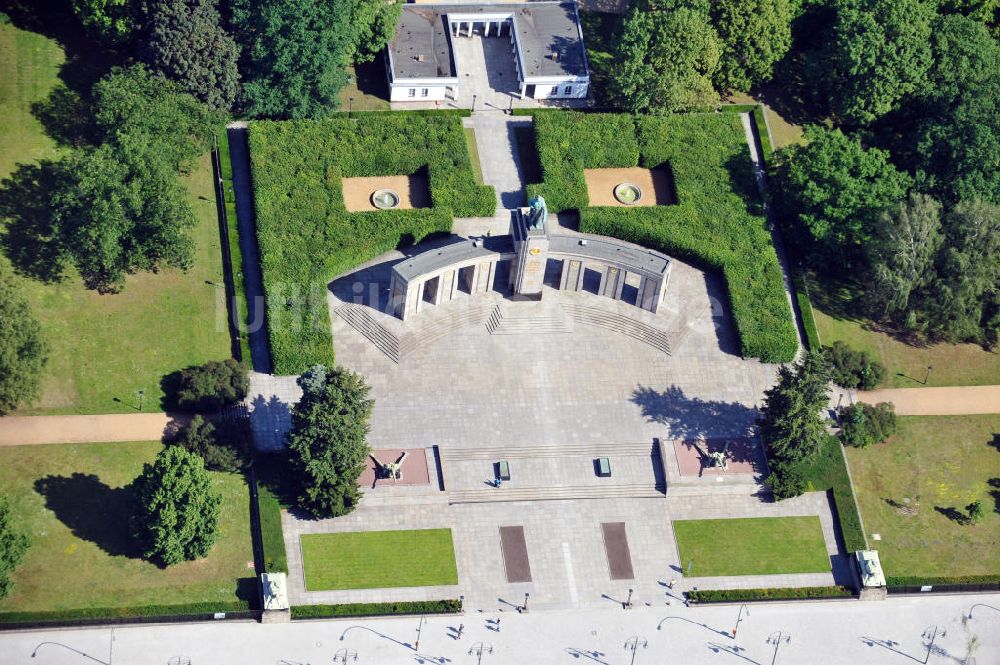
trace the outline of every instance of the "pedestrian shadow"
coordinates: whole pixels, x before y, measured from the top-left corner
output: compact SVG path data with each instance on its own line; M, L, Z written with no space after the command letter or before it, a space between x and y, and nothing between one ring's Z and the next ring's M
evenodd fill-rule
M603 665L610 665L609 661L603 659L606 657L606 653L595 650L584 650L573 647L566 647L565 651L568 655L577 659L587 659Z
M742 654L747 650L745 648L737 645L727 645L714 642L707 642L706 647L715 654L724 653L729 654L756 665L763 665L758 661L754 660Z
M79 539L92 542L109 555L140 558L142 553L129 535L129 520L134 504L134 497L131 485L116 488L110 487L93 474L74 473L70 476L58 476L50 475L37 479L34 484L35 491L45 499L45 506Z

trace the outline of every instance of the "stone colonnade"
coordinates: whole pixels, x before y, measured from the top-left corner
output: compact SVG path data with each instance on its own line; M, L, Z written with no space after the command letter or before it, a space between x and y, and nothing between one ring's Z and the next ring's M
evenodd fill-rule
M445 269L425 274L413 279L408 280L394 270L390 282L390 310L403 321L423 310L428 304L437 305L454 299L460 291L470 295L484 294L491 290L495 279L498 264L502 258L500 254L485 257L449 266Z

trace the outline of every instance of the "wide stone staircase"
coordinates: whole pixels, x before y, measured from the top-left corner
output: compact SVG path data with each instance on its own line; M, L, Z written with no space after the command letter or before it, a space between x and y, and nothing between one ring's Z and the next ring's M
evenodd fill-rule
M545 306L541 303L512 303L510 304L498 304L491 313L486 323L487 331L492 335L501 335L569 333L573 332L573 322L560 307Z
M444 448L439 451L442 462L453 461L516 459L523 459L549 457L563 458L573 456L591 457L608 456L622 457L629 456L659 456L658 447L652 442L636 442L634 443L606 443L544 444L529 446L483 448Z
M654 483L646 484L630 484L578 486L516 487L508 485L497 488L470 489L450 491L448 495L449 504L527 501L624 498L664 498L665 494L664 487Z
M572 301L562 302L562 308L576 323L598 327L624 334L629 336L669 355L671 351L671 342L669 333L663 330L621 313L600 307L591 306Z

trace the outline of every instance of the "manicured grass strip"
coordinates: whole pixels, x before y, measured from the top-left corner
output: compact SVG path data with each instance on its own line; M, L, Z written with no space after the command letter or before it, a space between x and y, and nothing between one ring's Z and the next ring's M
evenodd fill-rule
M804 475L807 485L807 491L832 491L837 515L846 550L852 552L868 548L865 533L851 487L851 480L847 468L841 444L838 438L831 436L825 442L809 465L803 468Z
M408 601L377 603L359 603L345 604L292 606L291 611L291 619L307 619L341 617L431 614L456 613L462 610L462 601L455 599L430 601Z
M841 586L824 586L820 587L771 588L713 590L694 590L687 593L687 598L692 601L708 603L715 602L758 601L779 600L808 599L842 598L851 597L856 593L851 589Z
M68 616L100 616L94 608L120 608L123 614L143 608L198 604L219 608L256 597L255 571L246 565L253 560L249 523L249 490L242 474L210 472L213 484L222 496L218 539L206 558L161 568L142 559L127 531L132 498L129 485L164 446L158 442L123 442L117 443L60 444L0 447L0 492L10 497L18 523L31 535L31 545L12 577L14 585L10 594L0 601L0 612L30 613L69 612ZM160 610L141 610L158 615Z
M261 486L258 482L258 499L266 572L288 572L287 560L281 522L280 512L281 508L278 498L267 487Z
M459 583L450 528L415 530L354 532L327 534L306 534L301 537L301 543L307 591L324 590L452 585Z
M470 127L465 127L464 130L472 170L477 184L483 185L483 177L480 159L474 129Z
M750 518L673 521L673 525L683 567L686 573L696 577L707 576L751 575L828 572L831 567L818 516L798 517Z

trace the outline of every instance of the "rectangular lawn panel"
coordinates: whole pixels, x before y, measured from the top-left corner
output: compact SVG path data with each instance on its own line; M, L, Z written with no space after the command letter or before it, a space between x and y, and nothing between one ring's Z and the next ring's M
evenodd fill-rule
M722 273L727 285L728 301L744 357L755 357L767 362L785 362L793 360L798 344L792 311L784 289L783 277L756 185L744 131L739 115L726 113L672 115L660 117L619 114L590 114L549 110L534 113L534 125L543 182L528 185L528 195L543 195L551 211L580 210L580 231L615 237L653 248L706 269ZM678 200L675 205L648 207L591 207L584 175L584 168L671 168Z
M458 578L451 529L421 529L412 530L353 532L325 534L306 534L301 537L301 545L307 591L350 589L456 585Z
M881 563L888 578L931 578L1000 575L1000 486L990 483L1000 483L1000 415L900 417L898 433L884 443L864 449L846 448L858 501L871 546L879 550ZM978 524L963 523L968 505L977 500L982 501L985 515ZM872 533L880 534L880 541L871 540Z
M275 373L300 373L315 363L334 364L326 286L330 280L398 246L415 243L434 233L450 231L453 217L493 216L496 204L494 188L477 184L460 116L393 112L358 114L314 121L252 122L248 130L258 238L267 304L268 330ZM344 203L342 179L346 177L400 176L426 173L431 199L431 208L348 213Z
M685 573L696 577L707 576L755 575L829 572L831 567L819 519L815 516L792 517L689 520L674 521L673 525L680 555L680 563ZM689 562L692 568L688 574Z
M158 442L130 442L0 447L0 491L11 499L16 522L30 537L31 543L24 560L13 575L14 586L9 596L0 601L0 615L9 612L46 612L93 608L124 608L201 603L229 604L248 599L255 588L253 569L246 566L253 558L249 524L249 493L243 475L211 472L214 486L222 495L219 538L206 558L162 568L141 559L128 536L129 485L164 446Z

